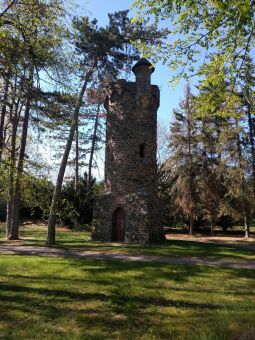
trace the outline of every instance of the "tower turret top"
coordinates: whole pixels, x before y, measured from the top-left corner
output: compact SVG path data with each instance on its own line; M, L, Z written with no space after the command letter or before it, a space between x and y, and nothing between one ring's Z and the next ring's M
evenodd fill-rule
M156 68L152 67L152 65L146 58L142 58L133 66L132 70L135 74L137 71L136 69L140 66L147 66L149 70L150 68L151 72L152 73L153 73L155 69Z
M142 58L133 66L132 71L134 72L136 79L136 84L137 92L136 90L137 95L150 95L151 91L151 75L154 71L154 67L152 65L147 59L143 58Z

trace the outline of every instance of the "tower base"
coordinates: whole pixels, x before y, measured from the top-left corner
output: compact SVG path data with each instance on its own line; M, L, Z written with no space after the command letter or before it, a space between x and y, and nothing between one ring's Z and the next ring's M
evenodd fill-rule
M140 192L124 195L119 195L109 192L97 196L94 205L94 214L92 232L92 239L98 241L105 241L110 242L114 241L118 242L141 243L149 243L162 241L164 238L163 230L160 226L157 205L156 203L149 194Z

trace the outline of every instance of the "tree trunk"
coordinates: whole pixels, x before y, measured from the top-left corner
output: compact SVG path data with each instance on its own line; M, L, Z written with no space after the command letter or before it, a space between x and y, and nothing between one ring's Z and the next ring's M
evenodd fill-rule
M190 216L189 217L189 235L193 235L193 228L194 220L192 215Z
M13 216L12 214L13 210L14 194L15 179L16 165L16 145L17 131L19 120L18 108L19 106L19 101L15 104L16 106L14 113L14 116L12 116L13 109L14 103L14 98L10 108L10 114L12 123L11 140L11 146L9 162L9 169L8 190L7 212L6 229L6 236L8 240L10 238L11 232L12 220Z
M245 235L245 239L248 239L250 235L250 229L248 217L246 213L245 208L243 211L244 219L244 223Z
M89 160L88 173L88 190L91 186L92 180L92 170L94 154L96 142L97 136L97 132L99 120L100 104L98 104L98 106L95 121L93 134L92 141L90 156Z
M211 235L214 235L214 224L213 220L211 220L210 228L211 232Z
M255 152L254 137L253 126L251 114L251 108L250 104L248 104L247 111L248 120L249 132L249 137L251 150L252 162L252 166L253 184L253 192L255 195Z
M79 180L79 130L78 132L79 128L78 118L77 121L75 137L76 144L75 147L75 155L76 153L75 160L75 190L77 190L77 188Z
M20 185L24 164L25 153L27 138L29 120L31 104L32 94L33 80L34 70L34 66L31 66L29 71L28 86L27 90L25 110L23 120L21 139L20 144L20 148L18 164L17 169L17 176L14 191L14 197L12 207L12 220L11 227L8 239L14 240L18 239L19 235L19 220L20 200L21 198Z
M10 169L8 184L8 194L7 209L6 228L6 238L8 239L11 232L12 218L13 196L14 198L14 166L12 165L11 164Z
M224 214L221 218L222 224L222 228L225 235L228 231L227 219L225 215Z
M7 6L6 4L6 8L0 13L0 18L2 18L5 14L6 13L7 13L10 8L15 4L16 0L12 0Z
M186 89L186 97L187 95L186 104L186 108L188 111L187 119L188 139L188 163L189 161L188 168L188 172L189 192L189 200L190 200L189 204L191 205L193 201L193 194L192 189L193 191L192 175L190 171L192 164L191 145L191 128L192 114L191 112L189 103L190 99L190 89L189 84ZM193 209L191 209L191 211L189 215L189 234L193 236Z
M1 115L0 124L0 160L2 159L2 155L4 146L4 126L6 113L7 107L6 103L7 103L8 96L9 80L7 78L4 91L3 104Z
M241 202L243 215L244 227L245 234L245 238L249 238L249 220L247 208L245 203L246 199L245 180L245 176L244 174L245 170L243 164L243 159L241 145L239 133L238 131L237 136L237 147L239 163L239 168L241 169L242 173L241 183L242 197ZM236 127L238 130L239 124L237 118L235 121L236 123Z
M63 181L65 171L70 151L74 137L75 131L77 124L80 108L82 104L82 101L87 85L91 78L95 64L95 60L92 65L88 71L86 75L81 89L78 98L74 111L71 126L69 131L69 135L67 140L58 175L54 192L52 199L49 217L48 222L48 231L46 245L51 246L55 244L55 234L56 212L57 206L59 199Z

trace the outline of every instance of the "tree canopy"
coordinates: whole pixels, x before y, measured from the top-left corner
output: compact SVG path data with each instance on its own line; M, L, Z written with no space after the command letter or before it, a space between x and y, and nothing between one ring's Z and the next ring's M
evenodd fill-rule
M175 71L173 78L187 77L197 73L197 67L207 62L211 55L219 53L221 57L218 62L224 65L233 76L237 79L246 56L254 46L255 42L254 26L255 24L255 1L251 0L213 0L209 1L205 0L198 1L188 0L135 0L132 5L137 11L134 21L142 22L148 16L154 19L156 24L165 25L168 27L168 32L169 38L163 44L152 50L147 48L146 44L139 42L137 43L145 55L153 57L155 61L161 60Z

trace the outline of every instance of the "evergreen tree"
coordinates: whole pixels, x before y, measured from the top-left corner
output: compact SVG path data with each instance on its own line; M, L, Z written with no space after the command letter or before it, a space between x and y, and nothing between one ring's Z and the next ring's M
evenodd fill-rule
M200 83L198 87L199 92L195 99L195 104L197 115L196 119L198 124L199 158L199 162L198 183L201 214L204 220L210 224L211 232L213 234L214 225L219 217L219 203L225 194L224 179L222 168L223 156L222 147L219 140L222 130L228 129L228 119L219 113L225 109L225 113L229 109L226 105L226 98L228 95L228 84L224 77L224 73L214 62L212 58L212 63L204 67L202 71L205 77Z
M171 170L175 175L176 179L172 189L172 194L174 195L176 204L179 206L183 214L187 216L189 221L189 234L193 233L194 220L196 215L197 205L198 201L197 200L196 179L197 173L197 150L196 123L194 118L195 110L194 112L193 96L189 84L185 87L185 96L177 110L174 110L175 121L171 124L170 145L171 153L172 155L171 160L174 165L173 169Z
M155 26L146 26L138 24L132 24L127 15L129 11L122 11L109 15L109 24L105 27L97 27L97 20L90 21L88 17L79 18L74 20L74 26L76 30L76 34L74 38L76 49L80 56L81 75L80 79L81 85L74 110L67 140L62 158L54 193L53 195L48 223L47 245L50 246L55 243L55 233L56 211L59 199L65 171L72 144L79 121L79 115L85 93L89 84L93 77L94 72L100 69L99 79L104 80L114 80L118 74L132 64L133 60L137 58L137 52L132 46L132 40L139 35L145 40L157 44L164 35L164 31L155 30Z
M254 138L255 126L255 108L254 97L255 91L254 93L255 83L255 67L250 57L247 55L244 61L243 66L241 70L241 88L240 95L244 111L247 118L248 136L249 136L248 141L247 150L251 156L250 166L251 168L253 192L255 195L255 142Z

